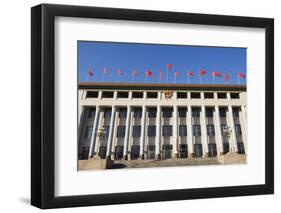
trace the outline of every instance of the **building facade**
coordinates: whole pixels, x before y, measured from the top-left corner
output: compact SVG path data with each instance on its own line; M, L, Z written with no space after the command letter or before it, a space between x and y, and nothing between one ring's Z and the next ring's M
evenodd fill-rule
M247 154L247 114L246 109L247 97L245 85L189 85L145 84L101 83L80 83L78 91L78 159L87 159L96 155L103 159L108 158L115 160L167 159L172 158L190 158L213 157L231 152L242 154Z

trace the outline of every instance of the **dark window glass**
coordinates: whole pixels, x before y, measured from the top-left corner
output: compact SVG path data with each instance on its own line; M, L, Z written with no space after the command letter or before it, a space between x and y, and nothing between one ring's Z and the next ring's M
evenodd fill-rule
M90 108L89 111L88 118L93 119L91 118L95 118L95 112L96 112L95 108Z
M194 99L200 99L201 97L201 96L200 92L192 92L191 94L191 98Z
M118 92L117 94L117 98L128 98L128 92Z
M136 126L133 126L133 137L140 137L141 133L141 126L137 125L139 126L134 125Z
M172 126L170 125L163 125L163 136L165 137L172 136Z
M231 99L239 99L239 93L230 93Z
M86 98L98 98L98 91L87 91L86 96Z
M185 125L179 125L179 136L187 136L187 126Z
M110 118L111 116L111 109L108 108L104 110L104 118Z
M221 99L226 99L227 98L227 94L225 93L218 93L218 98Z
M156 135L156 126L149 125L148 128L148 137L155 137Z
M113 98L113 92L111 91L103 91L102 94L102 98Z
M125 131L126 127L124 126L118 126L117 131L117 137L125 137Z
M242 135L241 127L240 124L235 124L235 131L236 135Z
M103 126L105 133L105 137L108 137L110 128L109 126Z
M213 117L213 110L211 108L207 108L206 111L206 117L211 118Z
M132 98L143 98L143 92L133 92L132 94Z
M192 117L195 118L200 118L200 109L198 108L193 108L192 111Z
M207 135L210 136L214 136L215 134L215 132L214 125L207 125Z
M167 109L163 109L163 117L165 118L172 117L173 110L171 109L173 108L169 108Z
M93 130L93 127L92 126L88 126L86 127L85 138L91 138Z
M119 110L119 118L126 118L127 114L127 109L123 109L123 108Z
M187 112L186 109L182 108L181 107L178 111L179 117L186 117Z
M147 92L147 98L151 98L154 99L152 98L156 99L158 97L158 93L156 92Z
M219 111L220 117L221 117L225 118L226 116L226 109L219 109Z
M177 92L177 98L180 99L186 99L187 97L187 92Z
M214 94L212 93L204 93L204 98L209 99L213 99L214 98Z
M223 136L226 136L226 131L227 125L226 124L222 124L221 127L221 131Z
M140 108L136 109L135 108L134 114L134 118L141 118L142 116L142 109Z
M237 108L233 108L233 116L235 117L239 117L239 109Z
M201 126L199 125L193 125L193 135L196 136L201 136Z
M148 117L151 118L155 118L157 113L157 110L155 109L150 109L148 113Z

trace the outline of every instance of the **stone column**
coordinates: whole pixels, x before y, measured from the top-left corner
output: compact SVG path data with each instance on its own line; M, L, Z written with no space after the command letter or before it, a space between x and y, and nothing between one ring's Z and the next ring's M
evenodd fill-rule
M173 108L173 138L172 136L173 140L173 157L178 158L178 107L174 105Z
M125 134L124 143L123 158L125 160L129 159L128 158L128 149L129 133L130 128L131 112L131 106L128 106L127 109L126 124Z
M193 135L192 120L192 107L190 106L188 106L187 117L187 132L188 148L189 153L192 157L193 151Z
M108 159L111 159L111 152L113 137L114 127L115 129L114 124L116 110L116 106L112 106L111 116L110 125L109 136L108 134L107 150L106 155Z
M95 115L94 121L93 123L93 127L91 139L90 144L89 154L89 158L93 156L93 149L95 145L96 141L96 136L98 125L100 111L100 107L98 106L96 106Z
M228 106L228 111L230 126L231 132L232 130L231 137L230 151L234 152L238 152L237 139L235 131L235 126L234 122L233 113L232 106Z
M219 107L217 106L215 106L215 133L217 148L219 154L222 155L224 150L223 149L223 142L222 138L221 125L219 111Z
M248 137L247 139L248 134L247 133L248 129L247 120L246 110L246 106L241 106L242 116L241 115L242 119L240 119L240 123L242 131L243 142L244 144L245 153L247 154L247 141Z
M144 148L146 136L145 137L146 121L146 106L142 106L142 113L141 128L140 144L140 159L142 159L143 161L144 157Z
M202 135L201 135L203 151L203 157L208 156L209 151L208 148L207 134L206 121L206 115L205 106L201 106L200 122L201 124L201 131Z
M155 159L160 160L161 158L160 150L161 142L161 106L157 106L157 110L156 123L156 136L155 147L156 145L155 150Z

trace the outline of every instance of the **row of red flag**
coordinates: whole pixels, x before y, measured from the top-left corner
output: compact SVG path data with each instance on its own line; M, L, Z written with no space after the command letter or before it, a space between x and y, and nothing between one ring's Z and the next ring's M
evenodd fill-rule
M222 77L223 75L218 71L214 71L210 74L212 74L212 77ZM207 73L207 71L202 69L201 71L200 69L198 73L200 78L206 75ZM145 72L145 76L148 77L153 77L153 72L150 70L146 70ZM240 79L245 78L246 76L245 74L239 71L236 76ZM93 69L89 68L88 71L88 76L92 77L94 76L94 72ZM138 76L138 71L135 69L133 69L131 73L132 77L134 77ZM192 77L194 76L194 72L192 71L187 71L187 73L186 73L188 77ZM123 75L124 73L122 69L118 69L117 72L118 76ZM163 76L163 72L161 69L159 72L159 80L162 80ZM170 71L172 68L172 64L168 64L166 65L167 71ZM181 75L181 72L177 71L175 71L174 74L175 77L177 77ZM103 70L103 75L107 75L109 71L107 70L109 69L105 68ZM224 75L226 81L229 81L229 75L230 74L226 73Z

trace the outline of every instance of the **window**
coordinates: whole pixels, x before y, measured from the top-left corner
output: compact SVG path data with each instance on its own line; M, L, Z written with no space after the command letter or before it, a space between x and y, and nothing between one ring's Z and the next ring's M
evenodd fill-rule
M226 136L226 132L227 126L226 124L222 124L221 127L221 131L223 136Z
M105 133L105 134L106 139L109 135L109 133L110 127L108 126L103 126Z
M192 92L191 94L191 98L194 99L200 99L201 97L201 96L200 92Z
M143 98L143 92L133 92L132 94L132 98Z
M218 99L226 99L227 98L227 94L225 93L217 93Z
M187 136L187 126L185 125L179 125L179 136Z
M233 117L238 118L239 118L239 109L237 108L233 108Z
M88 118L90 119L95 118L95 112L96 112L95 108L90 108L89 111Z
M158 98L158 93L156 92L147 92L147 98L149 98L153 99L154 97L154 99Z
M98 91L87 91L86 96L86 98L98 98Z
M156 116L157 110L155 109L150 109L148 113L148 117L151 118L156 118Z
M187 92L177 92L177 98L180 99L186 99L187 97Z
M126 118L127 116L127 109L123 108L122 107L119 111L119 118Z
M155 137L156 135L156 126L149 125L148 128L148 137Z
M241 127L240 124L235 124L235 131L236 135L242 135Z
M92 126L88 126L86 127L85 138L91 138L93 130L93 127Z
M170 125L163 125L163 136L166 137L172 136L172 126Z
M187 116L186 115L187 112L185 108L179 108L178 112L179 116L179 117L183 118Z
M219 109L219 111L220 117L225 118L226 116L226 110L224 107L223 109Z
M113 98L113 92L111 91L103 91L102 94L102 98Z
M192 110L192 117L195 118L200 118L200 109L199 108L195 108L193 109Z
M172 112L173 112L172 108L165 108L167 109L163 109L163 117L166 118L172 117Z
M137 125L139 126L133 126L133 137L140 137L141 133L141 126Z
M201 126L199 125L193 125L193 135L196 136L201 136Z
M207 99L213 99L214 98L214 94L212 93L204 93L204 98Z
M118 126L117 131L117 137L125 137L125 131L126 127L124 126Z
M142 116L142 109L140 108L136 108L134 112L134 118L141 118Z
M214 125L209 125L211 124L207 125L207 135L210 136L214 136L215 134L215 132Z
M111 116L111 109L107 108L104 110L104 116L105 120L106 118L110 118Z
M239 93L230 93L231 100L232 99L239 99Z
M118 92L117 94L117 98L128 98L128 94L130 93L127 92Z
M211 108L207 108L206 111L206 117L211 118L213 117L213 109Z

